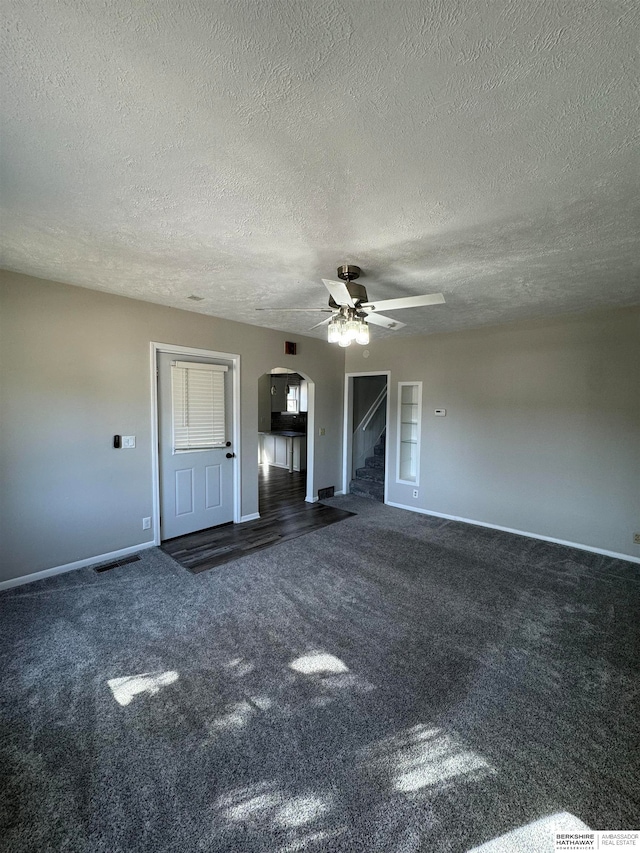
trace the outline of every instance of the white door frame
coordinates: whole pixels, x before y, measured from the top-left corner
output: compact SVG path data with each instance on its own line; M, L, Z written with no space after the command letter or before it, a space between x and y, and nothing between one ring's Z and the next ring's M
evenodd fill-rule
M376 371L345 373L344 399L343 446L343 493L348 494L352 462L352 436L353 404L353 379L357 377L376 376L385 376L387 383L386 416L387 431L390 424L391 370L380 370ZM389 450L390 444L388 434L385 443L385 469L384 492L384 503L388 503L389 459Z
M187 355L226 360L232 362L232 443L235 456L233 460L233 523L239 523L241 516L241 456L240 433L240 355L163 343L152 341L150 345L151 429L153 512L152 522L154 534L154 543L157 547L161 542L160 517L159 439L158 420L157 363L159 353L168 353L178 355Z
M307 463L306 492L305 501L312 503L318 501L317 494L314 498L315 445L315 382L309 378L307 374L301 371L297 371L306 379L308 396L307 401L308 406L307 415Z

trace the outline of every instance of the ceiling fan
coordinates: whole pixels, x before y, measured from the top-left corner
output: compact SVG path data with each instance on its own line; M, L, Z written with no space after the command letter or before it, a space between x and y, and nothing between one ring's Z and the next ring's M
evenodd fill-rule
M328 325L328 340L347 347L352 341L365 345L369 342L369 333L368 324L374 324L390 330L398 330L407 324L378 313L381 310L391 311L401 309L444 303L445 299L441 293L384 300L369 301L365 286L354 282L361 275L361 269L356 265L344 264L337 268L337 273L341 281L322 280L329 293L329 309L282 309L286 311L312 311L331 312L331 316L314 325L311 329L324 325ZM255 310L271 310L261 308Z

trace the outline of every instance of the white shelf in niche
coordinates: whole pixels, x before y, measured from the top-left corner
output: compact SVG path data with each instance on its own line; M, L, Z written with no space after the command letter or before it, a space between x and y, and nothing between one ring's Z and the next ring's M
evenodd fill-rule
M418 485L422 404L422 382L398 382L398 440L397 463L397 482L413 485Z

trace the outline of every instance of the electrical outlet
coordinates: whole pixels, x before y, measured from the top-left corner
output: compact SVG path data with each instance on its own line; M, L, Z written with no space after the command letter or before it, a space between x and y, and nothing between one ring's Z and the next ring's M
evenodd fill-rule
M640 546L640 533L636 532L634 535L634 544L639 544Z
M418 489L413 489L413 493L412 494L413 498L418 498L419 493Z
M319 437L320 436L324 436L326 431L324 427L320 427L318 430Z
M136 445L135 436L122 436L122 449L135 448Z
M142 521L142 526L143 530L147 530L151 528L151 518L149 517L144 517Z

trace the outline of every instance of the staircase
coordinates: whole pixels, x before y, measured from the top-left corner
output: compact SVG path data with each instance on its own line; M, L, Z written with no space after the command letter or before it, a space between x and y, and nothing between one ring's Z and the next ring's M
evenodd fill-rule
M365 459L365 466L356 470L356 477L350 481L349 490L351 494L384 502L385 454L386 429L373 449L374 455Z

